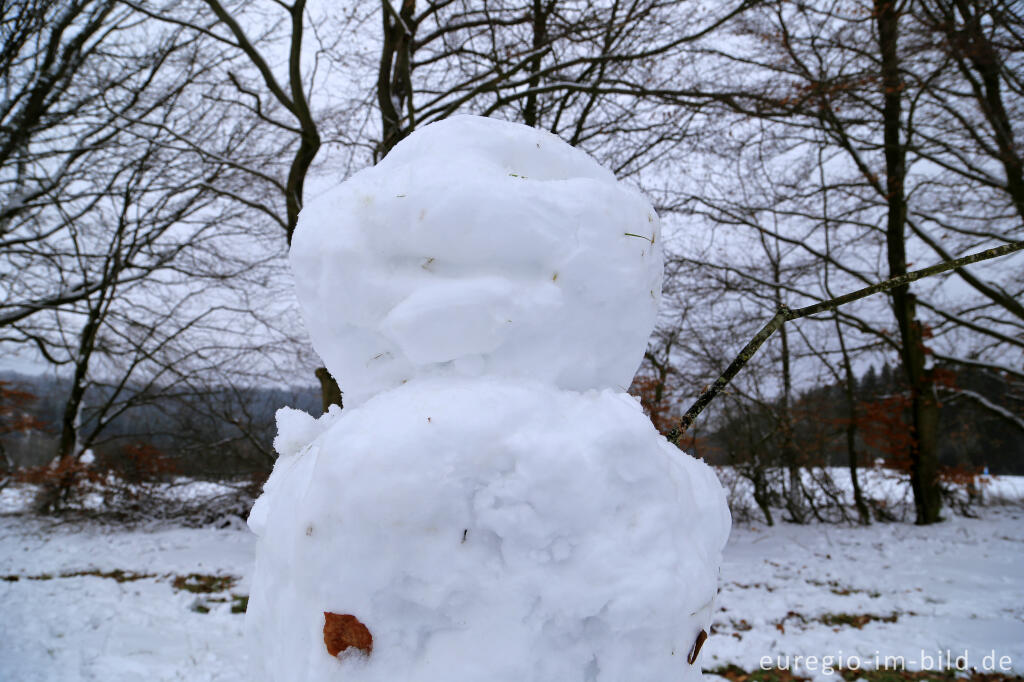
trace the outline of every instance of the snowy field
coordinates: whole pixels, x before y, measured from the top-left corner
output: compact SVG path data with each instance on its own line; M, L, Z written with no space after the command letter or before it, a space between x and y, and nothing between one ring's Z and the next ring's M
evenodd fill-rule
M908 524L877 524L867 529L833 525L766 527L752 523L735 527L725 553L715 627L701 654L702 667L740 679L730 664L752 673L769 656L772 666L793 666L797 656L820 658L800 661L796 674L821 680L828 655L834 666L855 661L866 667L903 664L909 669L948 667L966 652L968 666L983 670L989 664L1007 677L1024 674L1024 507L1012 504L982 508L978 519L955 517L937 527L921 528ZM165 524L131 528L88 522L65 524L12 512L24 497L8 488L0 498L0 644L0 680L7 682L98 680L247 680L242 616L254 551L254 537L245 529L185 528ZM999 484L1019 490L1020 480L1006 479Z

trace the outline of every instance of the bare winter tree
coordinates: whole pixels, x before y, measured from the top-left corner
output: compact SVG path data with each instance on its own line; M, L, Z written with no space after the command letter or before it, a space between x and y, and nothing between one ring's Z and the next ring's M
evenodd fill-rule
M612 163L619 174L637 174L685 140L690 111L645 103L645 89L656 81L668 82L682 57L681 48L746 8L746 3L708 12L684 14L653 0L597 5L585 2L403 2L357 3L338 16L314 16L305 2L280 3L264 12L253 4L205 0L193 3L133 4L140 12L211 39L222 47L224 80L215 93L232 117L272 130L282 142L279 146L253 147L234 161L252 176L249 188L219 189L279 226L289 241L304 198L307 174L324 146L341 153L344 169L380 158L414 129L461 111L503 116L550 129ZM323 367L317 370L326 404L341 401L337 385ZM340 106L324 93L348 89L357 92ZM379 114L376 125L368 113Z
M665 106L653 93L677 80L680 72L693 68L693 54L687 47L748 9L748 2L682 12L678 6L650 0L606 4L565 0L527 0L475 2L403 2L400 7L382 1L383 40L374 99L381 114L378 158L417 127L462 112L502 117L549 130L597 155L620 176L634 176L662 160L688 139L699 101L690 100L691 108Z
M97 90L72 88L83 75L106 33L114 3L85 0L60 4L43 1L4 5L0 11L3 40L0 68L5 95L0 112L0 169L0 248L6 255L29 249L59 231L59 227L35 224L33 216L52 203L52 197L74 183L88 164L84 157L90 149L102 144L118 113L103 115L99 101L105 91L117 87L116 78L107 79ZM0 285L5 293L0 308L0 325L9 326L41 310L80 300L102 287L100 281L26 281L17 267L0 271Z
M205 39L175 26L144 31L139 28L145 17L124 6L87 1L70 7L48 2L31 6L35 14L14 16L12 25L23 32L5 54L8 92L17 92L32 115L11 104L8 152L1 169L4 186L0 320L0 343L30 348L49 363L70 368L71 381L62 416L56 459L74 461L99 439L112 422L133 407L174 390L183 377L214 359L201 335L217 328L223 336L251 309L226 294L217 302L213 292L260 276L263 258L231 228L239 213L213 187L231 187L235 149L249 141L250 132L224 126L219 105L205 97L200 86L216 63L204 49ZM204 139L204 155L177 140L184 138ZM46 69L59 73L60 91L56 92ZM59 56L65 67L47 66ZM65 26L64 11L76 11Z
M1020 89L1014 65L1020 54L1016 14L998 4L851 2L822 6L773 2L749 10L730 25L730 41L703 45L707 80L662 96L684 98L699 90L720 108L721 118L707 129L717 148L706 151L720 163L730 155L757 159L777 181L775 195L749 203L736 190L713 191L705 181L678 203L715 225L738 225L732 245L739 248L766 235L786 241L815 264L808 277L789 281L786 304L830 298L819 275L827 264L832 288L841 291L903 275L915 264L937 262L1018 240L1022 227L1015 197L1014 111L1019 111ZM894 288L888 317L871 301L837 313L854 347L891 346L898 350L910 400L911 475L919 524L939 519L937 378L934 361L973 363L999 373L1019 365L1020 299L1022 291L1019 268L993 260L986 272L966 267L954 269L954 279ZM758 278L734 260L735 248L713 262L752 282ZM755 215L774 215L781 228L769 227ZM733 178L734 188L747 182L746 168ZM831 334L827 353L843 352Z
M211 83L206 97L221 104L223 117L263 133L261 141L240 149L230 162L248 180L241 186L211 185L215 192L250 209L254 220L266 221L280 228L286 246L291 240L305 197L307 176L322 146L322 128L328 115L315 112L312 93L323 85L325 75L339 58L336 47L343 42L345 27L359 24L359 13L344 13L326 28L323 17L311 17L305 0L279 4L266 13L249 3L202 0L191 3L131 3L137 10L158 21L183 28L217 45L220 83ZM322 367L315 372L321 383L326 405L342 403L342 395L335 379ZM201 154L204 150L204 140L173 131ZM329 39L323 34L327 28L335 32Z

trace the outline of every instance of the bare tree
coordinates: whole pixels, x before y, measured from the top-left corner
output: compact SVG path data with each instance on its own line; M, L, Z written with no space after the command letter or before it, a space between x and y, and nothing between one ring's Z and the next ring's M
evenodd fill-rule
M708 122L709 138L721 148L705 152L720 162L731 153L759 159L782 191L750 201L737 189L750 180L740 172L718 193L704 181L682 191L676 204L714 224L736 226L734 243L739 249L767 235L793 245L815 265L807 276L787 282L787 305L831 299L818 275L827 267L835 291L854 289L908 272L912 263L944 261L1018 240L1022 227L1015 197L1016 155L1010 148L1020 89L1013 66L1019 58L1018 16L999 4L853 2L818 5L769 2L750 9L728 26L732 41L701 45L708 78L659 93L668 101L703 96L721 120ZM838 310L845 345L894 349L900 356L911 404L912 474L918 523L939 520L937 413L933 361L976 363L1001 373L1021 358L1019 302L1023 289L1018 269L994 260L985 272L962 266L951 271L964 285L955 297L942 281L893 289L888 319L872 301ZM738 262L733 249L712 262L767 292L772 285ZM845 352L834 335L818 337L819 350L833 355ZM778 217L779 228L751 218L764 212ZM775 311L767 304L765 319Z
M416 128L459 112L503 117L546 129L595 154L619 175L634 176L663 160L688 139L699 100L690 100L691 108L666 106L654 92L678 78L679 71L693 68L693 55L688 47L749 8L748 2L682 12L678 6L654 0L602 3L572 0L538 0L471 2L460 0L419 3L407 0L399 7L386 0L380 2L383 31L375 99L382 119L376 159Z
M180 389L184 378L214 358L202 336L216 328L225 336L252 308L214 299L216 288L241 287L262 275L265 259L228 227L240 219L238 208L213 189L237 185L232 157L250 134L224 125L220 106L201 91L217 61L205 49L206 38L171 25L152 31L147 19L126 6L94 1L70 4L34 3L29 14L17 16L18 41L5 45L7 90L17 94L8 114L10 139L0 172L4 188L0 320L0 344L28 347L52 364L70 368L71 380L63 411L56 460L74 460L100 440L111 424L135 407ZM203 155L181 139L203 139Z
M683 58L680 46L693 41L747 6L744 2L728 8L684 15L657 0L635 0L606 6L587 2L465 2L461 0L357 3L333 19L313 15L304 0L280 4L265 13L251 3L205 0L193 3L131 4L140 12L206 37L221 46L227 86L217 88L215 96L225 107L226 115L273 131L282 142L277 146L253 146L234 161L252 176L248 188L214 188L279 226L289 241L304 199L307 175L325 143L348 159L348 167L380 158L414 129L461 111L503 116L549 129L611 161L619 174L638 174L686 139L687 111L645 104L644 84L671 78L671 67L654 68ZM318 91L336 89L339 80L350 87L369 86L346 102L343 113ZM341 402L337 383L320 367L324 402ZM375 126L364 113L376 109L380 122ZM376 35L368 29L375 14L380 23ZM285 173L278 159L284 153L290 160Z
M219 70L228 84L212 88L207 96L221 104L224 117L264 133L262 140L242 149L231 161L235 169L248 176L248 182L242 187L212 185L212 190L252 210L254 219L268 221L281 229L287 245L291 240L305 197L307 175L321 149L323 117L315 113L311 94L320 84L321 66L338 58L333 52L342 37L336 33L330 41L324 38L318 19L312 20L305 0L278 4L276 15L259 15L249 3L231 3L218 0L203 0L192 3L170 3L156 8L146 3L129 3L153 19L181 27L220 46ZM325 404L341 404L341 392L335 379L322 366L316 373L324 382ZM201 152L205 141L174 131L182 139ZM358 23L360 17L351 14L332 27L338 31L347 22ZM281 158L289 159L282 167Z

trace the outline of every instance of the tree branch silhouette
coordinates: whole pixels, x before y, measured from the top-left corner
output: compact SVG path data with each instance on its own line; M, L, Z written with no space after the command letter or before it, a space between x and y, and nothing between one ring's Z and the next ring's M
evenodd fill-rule
M706 387L680 420L679 424L667 435L672 443L677 444L699 415L721 392L743 368L769 338L788 321L808 317L874 294L884 292L930 276L961 268L967 265L1007 255L1024 249L1024 241L1016 241L960 258L946 261L929 267L903 274L843 295L801 308L793 309L781 304L776 313L744 347L713 384Z

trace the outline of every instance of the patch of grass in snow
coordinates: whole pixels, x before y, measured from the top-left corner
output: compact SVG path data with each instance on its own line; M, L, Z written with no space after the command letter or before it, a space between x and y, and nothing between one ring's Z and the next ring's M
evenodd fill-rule
M101 571L97 569L63 572L56 575L45 573L34 575L19 575L15 574L2 576L2 580L9 582L16 582L23 579L28 580L44 581L59 578L69 578L89 576L112 579L119 583L129 582L143 579L156 577L155 574L138 573L117 569L110 571Z
M986 673L975 671L958 671L953 669L936 671L918 671L883 669L878 670L870 669L836 669L836 678L840 677L847 682L916 682L1007 682L1024 680L1021 676L1008 675L1000 673ZM793 673L791 670L778 668L760 669L749 672L735 665L729 665L702 671L706 674L717 676L733 682L804 682L810 679Z
M193 573L186 575L169 575L159 576L155 574L130 572L119 569L104 571L97 569L64 572L57 574L44 573L33 575L23 575L13 574L0 576L0 580L8 582L17 582L22 580L39 581L90 576L114 580L119 583L129 582L149 578L170 578L172 587L178 591L184 591L203 596L196 599L190 607L193 612L204 614L211 612L211 603L226 603L230 601L230 612L236 614L245 613L248 603L248 595L231 594L230 596L207 596L230 590L239 580L237 576Z
M806 681L810 678L794 675L791 670L777 668L761 669L750 672L745 671L738 666L731 664L712 669L703 669L704 673L721 677L732 682L789 682Z
M211 594L230 590L240 580L235 576L192 573L187 575L161 575L146 573L139 573L117 569L106 571L95 569L88 570L70 571L57 574L44 573L32 575L11 574L0 576L0 580L7 582L17 582L21 580L40 581L91 576L114 580L121 583L153 578L171 578L174 590L190 592L196 594ZM231 613L245 613L249 596L231 594ZM201 613L208 613L210 609L201 600L193 604L192 610ZM228 598L207 598L206 602L227 602Z
M820 622L826 625L836 627L846 626L861 629L867 624L871 622L879 622L894 623L898 621L899 615L895 612L887 615L836 613L832 613L826 614L820 618Z
M865 594L871 598L878 598L882 595L879 591L854 588L842 585L838 580L821 581L812 579L805 580L808 584L820 587L827 587L834 594L842 596L847 596L853 594Z
M793 620L804 626L810 622L818 622L831 627L836 631L841 627L852 627L859 630L869 623L876 622L894 623L898 621L900 613L894 612L887 615L839 613L827 613L819 617L809 618L795 611L789 611L785 616L774 623L776 629L784 635L787 622ZM915 615L909 612L902 615Z
M248 595L238 595L232 594L232 600L231 613L246 613L249 598Z
M202 594L214 593L229 590L238 580L235 576L192 573L184 576L175 576L171 584L176 590Z
M227 597L201 597L196 599L190 607L192 611L203 614L211 612L211 604L222 604L231 601L230 612L234 614L243 614L246 612L248 603L248 595L231 594L230 599Z
M727 583L731 586L741 589L763 589L769 592L774 592L775 587L764 583L741 583L733 581L734 582Z
M1018 681L1024 679L1020 676L1007 675L1003 673L985 673L974 670L968 671L958 671L953 669L929 671L917 671L882 669L854 670L840 669L836 671L848 682L864 681L869 682L898 682L917 681L940 682L995 682Z

